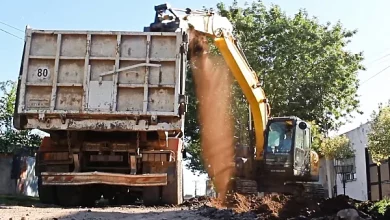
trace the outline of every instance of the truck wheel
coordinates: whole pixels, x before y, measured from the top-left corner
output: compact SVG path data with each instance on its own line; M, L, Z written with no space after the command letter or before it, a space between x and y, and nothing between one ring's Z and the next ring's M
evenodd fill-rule
M143 193L142 197L144 205L150 206L153 205L159 205L160 203L160 196L161 188L157 186L153 187L144 187L143 189Z
M38 176L38 189L39 199L41 203L46 204L56 204L55 190L55 186L46 186L42 185L42 180L41 176Z
M82 186L60 186L58 187L57 188L57 194L58 204L62 206L70 207L81 206L93 206L96 199L96 197L95 196L91 196L90 191L86 187Z

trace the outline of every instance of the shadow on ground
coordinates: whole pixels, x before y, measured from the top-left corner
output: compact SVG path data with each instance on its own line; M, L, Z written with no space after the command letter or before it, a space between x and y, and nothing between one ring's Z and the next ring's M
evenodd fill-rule
M16 206L27 207L48 208L61 208L66 209L79 208L79 206L75 207L76 206L68 206L70 207L61 206L53 204L44 204L40 202L38 197L34 197L22 195L0 195L0 206ZM81 207L90 208L95 207L99 208L110 207L120 207L124 206L135 207L141 207L142 205L143 204L131 203L125 203L121 205L110 205L107 201L101 200L95 202L97 203L93 206L83 206Z
M37 197L33 197L21 195L0 195L0 205L3 206L21 206L30 207L37 204L41 204L39 202L39 198Z

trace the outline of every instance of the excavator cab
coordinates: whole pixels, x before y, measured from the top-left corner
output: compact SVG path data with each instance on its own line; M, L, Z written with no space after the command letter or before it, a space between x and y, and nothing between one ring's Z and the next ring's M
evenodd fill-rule
M308 124L297 117L279 117L275 118L270 118L268 121L265 134L264 156L265 164L265 171L266 175L270 175L277 178L300 181L305 181L306 179L310 179L310 166L311 144L311 132L310 127Z

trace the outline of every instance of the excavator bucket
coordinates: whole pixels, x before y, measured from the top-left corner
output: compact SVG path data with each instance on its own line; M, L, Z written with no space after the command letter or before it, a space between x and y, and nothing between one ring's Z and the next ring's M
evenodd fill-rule
M222 33L226 33L231 34L233 30L233 26L229 20L225 17L219 15L211 10L192 10L188 8L184 10L171 8L170 4L163 4L155 6L155 11L156 13L154 22L144 31L164 31L175 32L179 29L186 30L194 30L200 33L202 33L211 37L220 37ZM185 15L178 16L179 12L185 13Z
M229 20L225 17L222 17L217 14L207 12L202 16L190 14L184 17L183 20L187 23L189 28L196 31L207 35L213 37L219 37L224 33L232 33L233 29L233 27Z

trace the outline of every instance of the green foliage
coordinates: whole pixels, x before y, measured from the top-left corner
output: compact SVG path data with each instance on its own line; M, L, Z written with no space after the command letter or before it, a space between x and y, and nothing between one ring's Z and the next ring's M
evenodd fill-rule
M19 148L26 146L29 147L37 147L40 145L41 139L37 134L32 134L30 130L22 130L20 131L13 128L12 122L14 109L14 105L16 98L16 83L9 81L0 82L0 90L2 94L0 101L0 152L9 153L13 152Z
M390 158L390 105L384 106L380 103L378 108L378 112L373 112L371 116L370 131L368 134L368 141L367 145L373 161L380 165L380 161Z
M374 211L378 213L383 216L384 214L385 216L386 211L390 209L390 198L386 197L385 198L381 200L376 202L373 206L371 206L369 211L372 212Z
M354 157L355 153L355 151L352 147L350 142L346 135L340 135L330 138L324 138L321 142L320 148L319 150L320 154L324 156L328 159L348 159Z
M288 17L279 6L274 5L269 8L265 7L261 1L256 1L243 7L238 7L237 1L233 1L232 5L228 6L223 3L217 4L217 11L231 21L234 27L234 32L252 68L256 71L271 105L271 116L284 116L295 115L307 121L315 121L317 132L315 139L314 148L318 150L321 140L321 134L328 129L337 129L344 123L350 120L355 112L360 113L357 91L359 85L356 72L365 68L360 64L363 60L363 53L353 53L344 49L357 31L344 29L340 21L332 27L330 23L320 24L318 20L310 17L305 10L299 10L293 17ZM189 142L189 152L193 152L189 167L193 170L202 170L199 147L199 128L196 115L196 98L192 91L186 91L190 102L186 119L186 135ZM239 144L251 144L248 126L248 118L247 102L236 82L232 88L234 100L232 104L232 113L235 119L236 139ZM187 88L191 89L192 81L190 73L187 80ZM330 117L326 116L329 111Z

